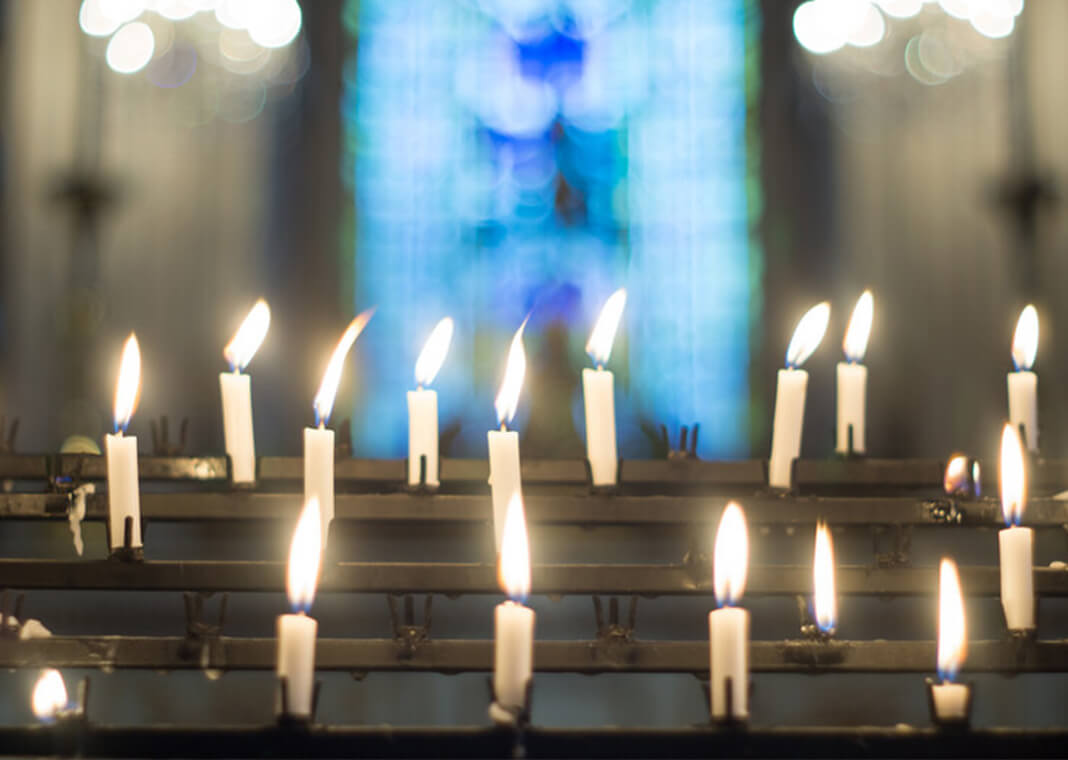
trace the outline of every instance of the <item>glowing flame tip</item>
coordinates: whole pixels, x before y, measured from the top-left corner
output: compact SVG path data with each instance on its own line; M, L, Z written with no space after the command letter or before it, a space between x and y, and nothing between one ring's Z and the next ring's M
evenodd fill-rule
M588 340L585 348L586 352L597 365L604 365L608 361L618 327L626 302L626 288L620 288L609 297L603 307Z
M836 628L837 612L834 554L830 531L827 525L821 522L817 526L815 541L813 573L814 577L814 605L816 622L821 631L830 632Z
M511 422L515 415L526 369L526 358L522 340L525 327L529 318L529 314L517 330L511 342L507 358L505 373L498 393L495 400L495 406L498 422L503 425Z
M287 594L291 607L295 611L307 612L313 602L321 565L322 531L319 500L313 496L305 505L298 520L291 543L287 569Z
M116 389L114 405L114 424L116 432L125 431L135 410L139 400L140 388L141 360L139 345L135 334L131 333L125 342L120 362L120 367Z
M747 525L744 513L737 503L729 502L724 510L719 523L715 540L713 562L713 584L717 603L721 606L730 606L739 602L744 592L747 577L749 553Z
M941 678L950 681L954 678L963 664L966 654L967 645L966 628L962 594L956 565L951 559L943 558L940 565L939 581L939 617L937 651L937 669Z
M375 310L374 306L355 317L342 335L331 357L326 369L319 389L314 400L313 405L317 424L323 425L327 424L332 413L337 391L345 361L350 349L373 315Z
M792 369L801 367L804 363L818 347L825 333L830 317L830 302L823 302L811 308L800 320L795 330L788 347L786 357L786 366Z
M231 340L224 349L224 356L229 364L232 371L241 371L247 366L261 345L268 331L270 320L270 309L265 300L261 298L255 303Z
M427 339L415 365L415 376L417 384L421 386L428 385L434 380L444 361L448 352L454 329L453 320L449 317L445 317L438 322Z
M1003 427L1000 450L1000 494L1004 519L1007 525L1017 525L1021 523L1023 510L1026 503L1026 478L1024 453L1018 432L1010 422Z
M523 503L519 493L514 493L509 502L503 527L499 560L499 583L510 599L522 603L530 593L531 583L531 569L528 538Z
M60 672L55 669L47 669L42 672L35 685L31 701L33 713L40 720L47 721L54 720L57 714L68 708L68 697L64 680Z
M1015 367L1019 371L1026 371L1032 368L1036 357L1039 334L1039 323L1037 311L1034 306L1029 304L1022 310L1015 329L1012 347L1012 357Z
M873 297L870 290L866 290L859 298L856 304L844 337L843 347L846 358L849 362L860 363L863 359L866 351L873 319Z

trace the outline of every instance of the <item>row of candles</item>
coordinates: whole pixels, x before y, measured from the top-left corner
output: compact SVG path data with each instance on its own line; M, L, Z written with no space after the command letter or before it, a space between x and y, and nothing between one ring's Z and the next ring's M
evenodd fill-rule
M115 433L107 438L111 549L141 547L136 438L123 435L135 408L140 388L140 355L136 337L131 335L124 346L115 398ZM829 321L830 305L826 301L810 309L799 322L786 352L786 367L778 373L768 485L778 488L792 487L792 463L800 455L808 375L802 367L821 342ZM582 370L588 459L594 486L614 486L618 469L612 372L605 369L627 298L622 288L607 299L585 349L597 366ZM271 312L263 300L254 306L223 353L232 370L220 374L225 443L234 483L255 482L255 452L250 378L244 371L267 334ZM304 478L306 499L318 499L324 536L334 515L334 432L327 427L347 353L372 316L373 309L361 313L347 327L329 361L313 405L317 426L304 429ZM453 321L447 316L435 326L415 364L416 389L408 392L409 426L408 484L439 486L438 411L437 394L429 387L445 360L453 333ZM506 508L512 495L521 492L519 435L508 427L516 412L526 366L523 342L525 319L511 340L504 377L494 404L501 429L488 431L487 439L496 545L499 549ZM875 308L871 292L866 290L857 301L843 341L846 361L837 365L837 452L865 453L867 368L863 364ZM1009 420L1023 433L1029 450L1037 450L1037 377L1031 369L1037 352L1038 320L1036 309L1028 304L1018 320L1011 351L1016 370L1008 374Z
M718 608L709 614L711 718L722 721L746 720L749 716L748 681L749 612L739 605L746 586L749 558L749 537L743 508L732 500L720 516L713 552L713 590ZM517 492L511 496L505 517L498 560L499 582L508 599L495 608L492 718L499 723L514 723L526 710L534 669L533 653L535 612L523 604L531 590L530 550L522 498ZM315 648L318 624L309 614L320 573L324 537L317 497L307 499L293 534L288 561L287 590L292 612L278 617L276 674L283 685L283 713L296 718L310 718L313 707ZM1035 629L1035 604L1033 586L1033 530L1019 526L1026 501L1024 451L1016 428L1006 423L1001 440L1000 496L1007 528L999 533L1002 607L1009 630L1024 632ZM937 719L948 722L966 720L971 697L969 686L954 682L966 655L966 626L959 576L953 560L943 558L939 569L939 617L937 647L937 670L942 682L930 686ZM837 621L834 550L828 525L820 523L816 529L813 571L815 624L826 637L833 636ZM39 681L33 696L34 711L45 720L68 707L62 679L55 671L47 671Z

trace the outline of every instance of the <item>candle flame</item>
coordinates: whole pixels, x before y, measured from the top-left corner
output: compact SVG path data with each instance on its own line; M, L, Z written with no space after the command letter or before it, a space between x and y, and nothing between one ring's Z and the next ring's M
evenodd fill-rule
M837 611L834 556L832 540L828 526L822 522L817 525L815 541L813 573L814 577L814 604L816 621L820 631L829 632L835 630L837 619Z
M981 493L980 466L978 461L971 461L969 480L969 458L964 455L954 455L948 462L944 478L944 491L950 495L964 495L977 498Z
M597 365L604 365L608 361L618 327L626 302L626 288L620 288L611 295L604 304L586 345L585 350Z
M811 308L800 320L795 330L788 347L786 357L786 364L789 369L799 368L811 355L819 345L825 333L828 324L830 313L830 304L825 301Z
M508 354L505 373L498 393L495 402L498 423L504 425L511 422L515 415L526 369L526 358L522 340L523 334L529 315L519 327L512 340Z
M287 593L291 608L295 611L307 612L313 602L321 566L321 553L322 533L319 501L314 496L306 503L298 520L291 543L287 572Z
M962 665L966 656L967 645L965 617L960 582L956 565L951 559L942 558L940 566L939 605L939 619L937 649L937 666L939 675L943 680L950 681L954 679Z
M851 317L843 342L843 348L847 361L854 363L862 362L865 354L870 334L873 317L873 297L870 290L866 290L858 299Z
M1007 525L1019 525L1022 520L1022 515L1026 500L1026 482L1024 454L1018 432L1009 422L1003 428L1000 452L1000 494L1004 519Z
M57 714L68 707L68 697L64 680L60 672L55 669L47 669L42 672L35 685L31 701L33 713L39 720L48 721L54 720Z
M329 361L320 386L313 403L317 425L324 425L328 423L333 407L345 360L350 349L373 315L374 307L361 313L350 323L341 337Z
M713 574L714 592L719 606L730 606L740 601L746 585L749 552L747 526L744 513L739 505L733 501L728 503L721 517L715 539L713 563Z
M232 371L243 371L253 357L265 338L270 324L270 309L265 300L261 298L253 306L228 345L224 349L224 356L229 364Z
M1039 333L1039 324L1037 312L1034 306L1029 304L1022 310L1016 326L1012 347L1012 357L1016 370L1021 371L1031 370L1036 357Z
M454 329L453 320L448 316L439 321L426 341L415 365L415 378L418 385L429 385L434 380L444 361L449 349Z
M502 535L498 569L499 583L509 598L520 603L524 601L530 593L531 583L531 569L529 546L523 502L519 493L514 493L510 499L506 514Z
M125 342L121 358L114 403L114 421L115 431L125 431L135 410L139 400L140 389L141 360L138 342L135 336L132 332Z

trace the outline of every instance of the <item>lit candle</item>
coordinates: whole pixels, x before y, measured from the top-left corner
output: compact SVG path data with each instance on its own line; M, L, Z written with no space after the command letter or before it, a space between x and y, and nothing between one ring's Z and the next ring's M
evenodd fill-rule
M966 455L954 455L948 463L944 477L944 489L947 495L968 498L978 498L981 494L981 487L980 466L978 461L970 460Z
M931 685L932 699L936 718L941 721L958 722L967 719L971 692L967 685L953 682L966 656L966 638L964 609L957 567L953 561L943 557L940 564L939 615L937 650L937 670L942 683Z
M495 401L495 407L500 429L488 431L489 481L491 492L496 552L501 552L503 530L508 507L513 496L521 493L521 482L518 432L506 430L515 414L526 368L526 359L522 341L526 319L513 336L507 359L505 374Z
M250 377L242 373L265 338L270 323L270 311L266 302L261 298L254 305L229 344L224 349L224 355L232 371L219 373L224 427L225 449L231 460L233 483L250 483L255 481L255 453L250 383Z
M138 343L135 335L131 333L124 345L115 395L114 414L115 434L105 436L109 509L110 548L113 552L118 549L136 550L142 548L137 441L136 436L124 436L125 432L139 399L141 361ZM125 532L128 519L131 525L128 547Z
M424 387L431 383L440 369L447 354L453 333L453 320L446 316L436 325L426 342L416 362L415 371L417 390L407 392L409 427L408 482L412 486L420 484L421 457L426 457L425 485L435 487L439 486L439 444L437 392Z
M316 427L304 428L304 495L306 503L314 499L319 504L323 546L325 547L330 525L334 515L334 466L335 440L334 431L326 427L332 411L345 360L351 347L373 314L373 308L358 315L348 326L338 343L327 366L319 389L313 403Z
M858 299L845 335L843 345L846 361L837 364L837 425L836 452L863 454L866 450L865 436L867 368L862 363L869 338L873 315L873 299L870 291L865 291ZM850 440L850 428L853 434Z
M824 302L811 308L800 320L790 342L786 356L786 369L779 370L775 406L771 452L769 464L769 486L780 488L790 488L792 481L792 462L800 453L808 375L800 367L819 345L825 332L830 314L830 303Z
M1039 327L1037 311L1033 305L1028 305L1022 311L1017 324L1012 345L1012 358L1016 370L1007 375L1008 388L1009 420L1018 431L1022 426L1028 451L1038 451L1037 375L1031 370L1037 353Z
M1002 433L1000 460L1000 492L1003 514L1007 527L999 532L999 547L1001 590L1001 602L1009 630L1021 631L1035 629L1035 608L1033 586L1033 552L1034 534L1032 529L1019 526L1026 501L1026 489L1023 452L1017 430L1012 424L1006 424Z
M622 288L611 295L604 305L586 346L586 351L596 364L596 369L583 369L583 386L588 460L590 464L593 486L614 485L617 481L618 463L614 407L614 381L612 372L605 370L619 322L626 302L626 291Z
M746 719L748 715L748 672L749 614L747 610L733 606L739 602L744 591L747 576L749 551L746 521L742 510L735 502L729 502L722 515L715 540L713 566L715 595L719 608L709 613L711 717L716 720Z
M817 525L815 541L813 570L814 590L814 605L815 618L818 629L827 636L833 635L836 629L837 611L834 554L829 527L822 522Z
M69 706L68 695L62 675L57 669L45 669L40 675L33 690L31 702L33 713L38 720L44 722L52 722L62 713L68 710Z
M287 594L293 613L279 616L277 620L277 637L278 641L276 671L279 679L285 679L285 701L282 705L282 712L291 716L306 717L311 715L312 708L317 621L308 615L314 597L321 564L322 535L319 503L313 498L305 503L293 535L289 554L287 578Z
M521 495L515 492L510 499L504 523L502 543L498 559L499 583L509 599L495 607L495 637L493 686L496 703L506 711L504 715L491 707L491 716L498 721L511 722L513 716L526 708L527 689L532 677L535 612L522 604L529 594L531 585L531 569L525 517Z

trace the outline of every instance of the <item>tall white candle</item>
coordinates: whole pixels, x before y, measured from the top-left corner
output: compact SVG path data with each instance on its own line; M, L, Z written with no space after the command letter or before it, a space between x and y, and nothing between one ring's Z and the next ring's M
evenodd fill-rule
M499 556L499 577L502 588L510 599L496 606L494 616L495 634L493 687L496 702L508 711L522 711L526 706L527 688L533 674L533 651L535 612L522 604L530 593L531 577L529 546L522 500L520 494L514 494L510 500L504 526L502 547ZM491 709L491 714L495 719L500 716Z
M420 485L421 463L425 457L425 485L435 487L439 486L439 445L437 393L424 387L431 383L437 374L447 354L453 331L453 320L446 316L434 328L417 360L415 371L417 389L407 393L409 423L408 485Z
M747 529L744 513L736 503L730 501L723 513L716 535L713 560L715 597L720 608L709 613L710 651L710 699L711 717L716 720L743 720L748 718L748 672L749 614L747 610L733 606L739 602L744 591L747 576L749 551Z
M526 368L526 359L522 341L526 320L524 320L513 337L509 350L504 377L495 401L495 408L501 429L488 431L489 479L496 551L501 551L505 517L513 496L521 495L521 482L518 432L506 430L507 425L514 418Z
M1007 625L1010 630L1029 630L1035 628L1035 606L1033 584L1033 530L1019 526L1026 501L1026 487L1023 449L1016 429L1010 424L1005 425L1001 440L1000 471L1000 486L1003 515L1006 523L1009 527L999 532L999 551L1001 587L1001 601Z
M142 547L137 444L136 437L123 435L139 400L141 363L139 347L135 334L131 334L124 345L115 396L114 414L115 434L105 436L109 507L109 523L110 545L112 551L124 547L127 517L131 522L130 550Z
M282 711L290 716L305 717L311 716L314 690L314 671L317 622L307 614L313 601L321 564L321 531L319 506L313 498L306 503L296 526L290 548L287 577L287 592L293 613L279 616L277 620L277 649L276 672L279 679L285 679L285 700Z
M373 314L373 308L359 314L348 326L339 341L329 361L320 386L313 403L316 427L304 428L304 482L306 503L315 498L319 506L323 548L326 544L330 525L334 515L334 459L335 453L334 432L326 427L329 421L347 354Z
M617 481L618 462L614 402L614 375L602 367L608 361L617 329L626 301L626 291L622 288L612 294L604 305L586 346L586 351L597 365L596 369L584 369L582 373L588 460L590 464L593 486L614 485Z
M269 306L261 299L254 305L229 344L224 349L224 355L232 371L219 374L223 415L225 447L232 464L232 480L236 483L249 483L255 481L255 452L250 377L242 373L260 346L268 330L270 319Z
M819 345L825 332L830 314L830 303L824 302L811 308L800 320L790 342L786 356L786 368L778 372L778 376L769 470L769 485L778 488L790 488L792 484L792 463L800 454L808 375L800 367Z
M967 718L970 690L968 686L953 682L964 660L966 649L966 629L962 595L956 564L951 560L942 558L940 566L938 639L937 644L937 670L942 683L931 685L936 718L945 721L961 721Z
M840 453L852 453L863 454L866 450L866 394L867 368L862 364L869 337L873 314L873 299L870 291L865 291L859 298L852 315L843 343L846 361L837 364L837 406L836 451ZM852 449L850 449L850 429L852 429Z
M1038 452L1037 375L1031 370L1037 353L1039 326L1037 312L1033 305L1028 305L1023 310L1018 321L1012 346L1012 357L1016 371L1010 372L1007 377L1009 416L1011 424L1018 430L1022 427L1025 433L1027 450Z

